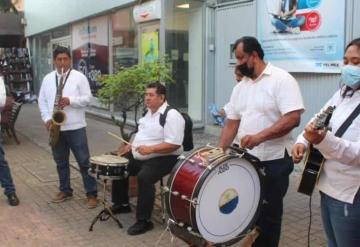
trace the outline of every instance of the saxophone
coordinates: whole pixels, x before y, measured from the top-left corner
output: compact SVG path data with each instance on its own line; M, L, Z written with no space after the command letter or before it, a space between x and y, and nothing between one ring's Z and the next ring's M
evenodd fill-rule
M62 72L60 77L60 81L58 85L57 86L53 112L52 117L52 123L49 130L49 143L51 147L55 147L57 144L59 140L60 130L60 126L63 125L66 119L66 115L64 111L61 109L60 105L60 101L62 97L62 93L64 85L63 86L65 76L63 72L63 68L62 67Z

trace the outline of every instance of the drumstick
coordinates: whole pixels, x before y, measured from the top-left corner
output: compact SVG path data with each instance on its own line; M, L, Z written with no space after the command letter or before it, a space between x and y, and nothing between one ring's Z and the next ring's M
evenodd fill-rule
M132 144L125 140L121 137L113 133L108 131L107 133L112 136L120 140L124 143L129 145L132 146Z

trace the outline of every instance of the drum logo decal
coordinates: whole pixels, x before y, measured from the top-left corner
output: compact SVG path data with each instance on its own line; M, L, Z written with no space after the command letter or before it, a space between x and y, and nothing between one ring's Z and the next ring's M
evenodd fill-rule
M229 166L226 162L224 165L223 163L220 167L219 165L218 171L218 174L221 174L229 170Z
M234 211L237 206L239 202L239 198L238 194L236 190L232 188L229 188L223 192L219 200L219 209L221 213L225 214L229 214Z

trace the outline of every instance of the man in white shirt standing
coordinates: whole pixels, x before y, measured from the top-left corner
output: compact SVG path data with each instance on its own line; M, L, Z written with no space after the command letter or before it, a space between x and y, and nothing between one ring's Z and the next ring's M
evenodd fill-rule
M260 166L265 172L263 187L264 200L257 224L261 233L252 246L271 247L278 246L280 237L283 208L283 199L289 186L289 175L293 169L293 164L289 154L291 150L291 130L299 125L301 113L305 110L297 81L287 72L268 63L263 60L264 54L262 47L254 37L243 37L235 42L234 51L240 71L244 78L234 88L226 110L227 119L218 144L224 151L230 146L234 138L237 137L241 147L247 149L249 153L261 159Z
M136 223L128 229L128 235L137 235L145 233L153 228L153 224L150 220L153 209L155 197L155 189L154 184L170 172L176 163L178 155L182 153L182 146L184 135L185 121L181 114L176 110L170 108L167 113L164 126L160 125L160 117L167 109L168 105L166 101L166 90L165 86L158 82L148 84L145 95L145 104L148 110L146 114L139 121L139 126L138 131L134 138L131 145L123 146L119 152L122 153L127 153L126 158L129 159L128 170L130 176L137 175L138 185L138 196L136 212ZM111 209L113 213L123 213L130 212L128 192L128 179L124 180L114 180L112 190L112 200L114 204Z
M5 158L5 153L2 146L1 141L0 143L0 180L1 186L5 189L4 193L7 197L8 199L8 203L12 206L16 206L19 204L19 200L16 194L16 191L15 186L13 182L10 170L7 162ZM0 73L0 107L4 107L5 106L6 98L6 91L4 81L4 79Z
M97 205L97 195L96 180L87 173L90 166L89 161L90 155L87 140L85 114L85 108L89 103L92 96L87 78L81 73L71 68L71 57L69 49L59 46L53 51L53 57L56 70L46 75L43 80L40 91L38 100L42 119L48 131L53 123L52 118L57 90L62 80L62 96L58 102L58 106L62 109L66 116L64 123L61 125L58 143L52 147L52 151L53 157L57 165L57 169L60 181L59 192L52 200L55 204L72 198L73 190L70 183L70 175L69 158L70 150L72 151L79 166L83 181L87 197L87 202L88 208L95 208Z

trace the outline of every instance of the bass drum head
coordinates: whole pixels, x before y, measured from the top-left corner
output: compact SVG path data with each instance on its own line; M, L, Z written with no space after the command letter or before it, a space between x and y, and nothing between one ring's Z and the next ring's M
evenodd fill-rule
M199 205L196 206L195 214L197 229L204 239L213 243L225 243L230 241L249 230L253 225L257 215L261 200L261 182L256 168L247 160L240 158L231 158L214 167L202 181L199 181L200 187L197 198Z

